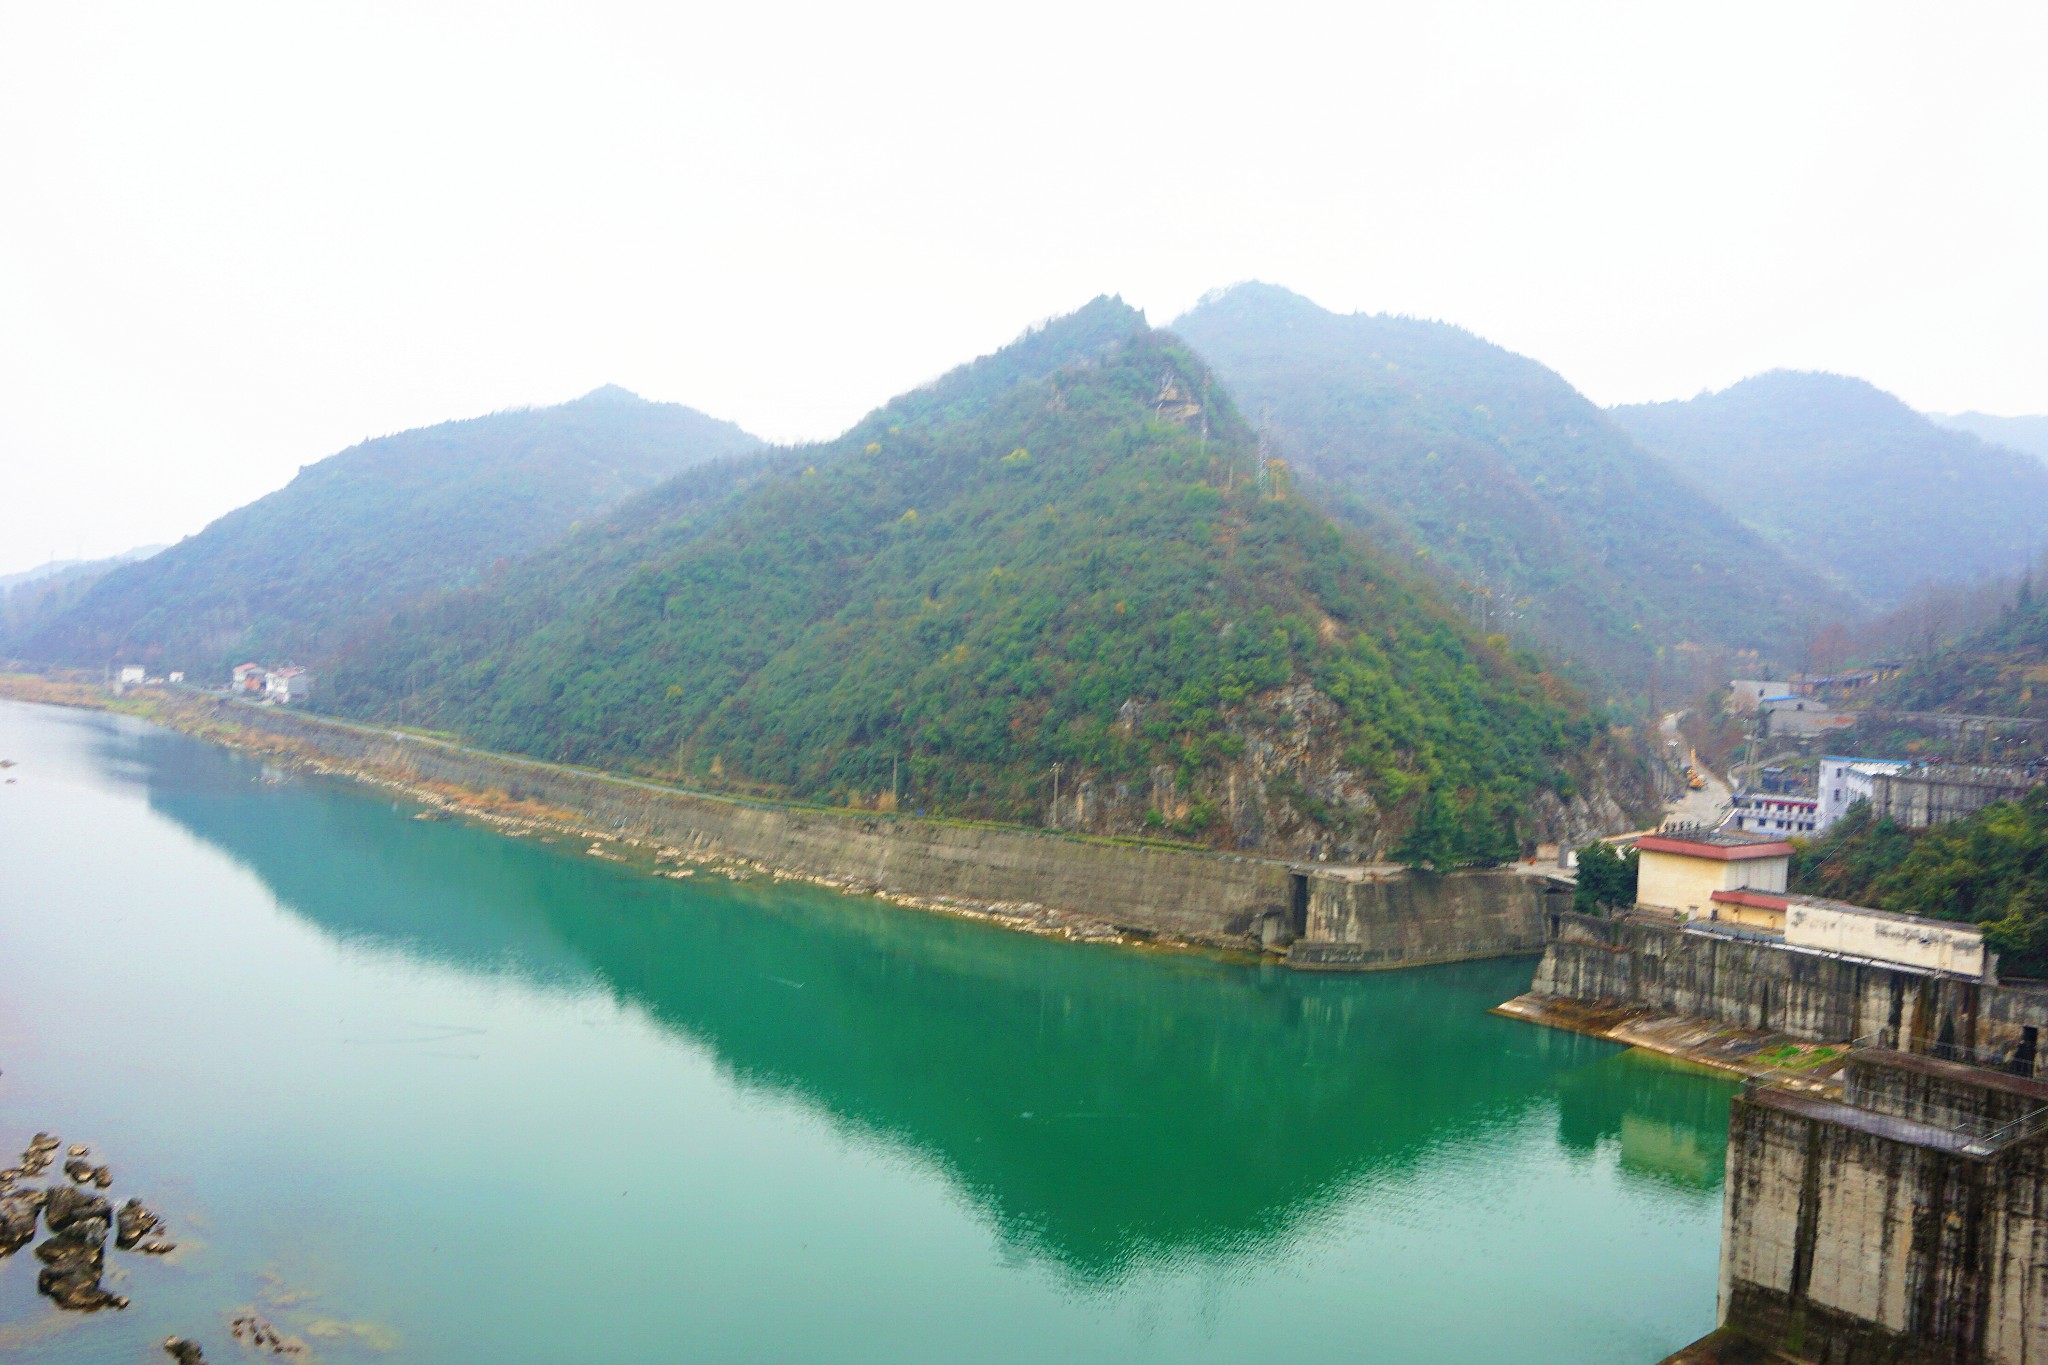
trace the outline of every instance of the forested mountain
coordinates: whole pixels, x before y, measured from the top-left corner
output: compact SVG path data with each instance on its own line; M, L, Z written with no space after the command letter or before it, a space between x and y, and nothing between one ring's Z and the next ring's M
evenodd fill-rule
M99 560L54 561L23 572L0 576L0 657L12 657L20 644L44 624L73 605L99 580L124 565L144 560L166 547L152 544Z
M1876 705L1910 711L1946 711L1977 715L2048 718L2048 597L2023 580L2016 599L1994 622L1953 645L1907 662L1902 673L1881 687Z
M557 407L504 412L371 440L307 467L285 488L230 513L167 551L104 577L74 605L21 641L19 653L33 659L85 663L120 659L212 676L236 660L319 662L354 632L421 594L474 581L499 560L536 550L588 519L687 467L749 451L760 444L740 429L679 405L648 402L609 386Z
M1613 416L1648 447L1795 558L1876 605L1891 605L1923 581L2018 570L2039 550L2048 498L2048 471L2039 460L1938 425L1867 382L1832 374L1774 371L1690 400L1616 408Z
M1253 282L1210 296L1173 326L1210 361L1269 437L1273 452L1304 468L1322 487L1316 494L1342 517L1407 542L1407 551L1469 605L1488 630L1504 630L1629 690L1643 685L1654 646L1685 641L1770 651L1783 640L1802 611L1840 612L1842 605L1811 575L1795 569L1712 501L1643 453L1603 412L1552 371L1449 325L1402 317L1333 314L1286 290Z
M1255 480L1256 438L1194 356L1118 301L1104 299L875 412L838 440L777 455L774 475L696 505L663 553L605 592L600 573L551 609L522 587L517 613L497 611L488 589L440 604L468 624L455 651L397 625L337 662L332 703L362 717L409 717L499 747L779 796L1046 823L1107 833L1166 832L1225 845L1369 855L1393 848L1438 864L1499 857L1574 808L1585 824L1616 817L1612 774L1636 772L1569 687L1478 639L1426 589L1283 487Z
M2001 416L1974 412L1956 414L1927 414L1930 420L1940 426L1969 433L1993 445L1999 445L2028 454L2048 463L2048 415Z

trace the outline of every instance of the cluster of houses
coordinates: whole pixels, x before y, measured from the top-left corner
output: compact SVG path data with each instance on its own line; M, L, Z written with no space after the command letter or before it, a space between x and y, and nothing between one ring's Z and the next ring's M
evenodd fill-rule
M1830 755L1821 758L1811 787L1775 767L1752 774L1748 789L1733 796L1729 827L1738 834L1786 838L1822 835L1859 802L1868 803L1873 814L1911 828L1923 828L1962 816L1995 802L2019 797L2043 780L2044 774L2020 769ZM1871 667L1828 675L1797 675L1788 679L1736 679L1728 687L1729 711L1753 717L1755 735L1808 741L1844 731L1855 723L1857 715L1834 705L1898 674L1900 664L1880 663Z
M1995 980L1996 956L1986 951L1980 926L1927 919L1787 891L1792 846L1783 839L1731 831L1677 827L1638 837L1637 912L1680 921L1690 927L1776 941L1786 947L1904 966L1980 980Z
M252 662L236 665L232 670L229 690L231 694L257 697L266 702L285 704L302 701L310 694L313 678L306 669L295 666L269 668Z
M184 683L185 674L181 671L171 671L167 675L151 676L143 665L122 665L110 682L111 689L118 695L132 688L147 686L160 686L167 683L175 685Z
M1806 795L1771 789L1769 785L1734 796L1730 827L1740 833L1788 838L1823 834L1859 802L1868 803L1873 816L1915 830L1957 819L1996 802L2016 799L2042 782L2044 775L2027 769L1945 763L1930 763L1829 755L1819 760L1814 793Z

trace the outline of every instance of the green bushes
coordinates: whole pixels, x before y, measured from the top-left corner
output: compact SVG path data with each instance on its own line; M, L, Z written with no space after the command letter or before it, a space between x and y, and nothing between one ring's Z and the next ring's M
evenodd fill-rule
M1917 832L1871 817L1867 804L1854 807L1824 837L1797 847L1791 869L1792 889L1902 913L1980 924L2009 975L2048 976L2048 788L2036 788L2018 801L1993 804L1962 819Z

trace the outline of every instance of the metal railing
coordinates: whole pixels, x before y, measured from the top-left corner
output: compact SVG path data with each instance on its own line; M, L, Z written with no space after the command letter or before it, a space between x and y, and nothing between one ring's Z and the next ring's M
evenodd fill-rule
M1967 1138L1963 1150L1970 1155L1989 1156L2008 1146L2048 1130L2048 1106L2044 1106L1996 1128L1988 1128L1980 1121L1951 1125Z
M1852 1049L1877 1049L1930 1057L1934 1059L2027 1078L2035 1076L2038 1061L2036 1055L2026 1050L2024 1044L2008 1050L1997 1050L1935 1040L1919 1048L1900 1046L1896 1029L1887 1028L1853 1039L1847 1046Z
M1963 1154L1988 1158L2014 1144L2048 1131L2048 1104L2001 1123L1963 1116L1906 1120L1956 1137ZM2031 1075L2031 1061L1955 1044L1934 1043L1925 1052L1911 1053L2006 1074ZM1773 1068L1745 1077L1742 1088L1745 1095L1762 1089L1811 1093L1831 1087L1810 1071ZM1887 1029L1857 1038L1841 1047L1842 1058L1859 1049L1898 1051L1893 1042L1893 1030Z

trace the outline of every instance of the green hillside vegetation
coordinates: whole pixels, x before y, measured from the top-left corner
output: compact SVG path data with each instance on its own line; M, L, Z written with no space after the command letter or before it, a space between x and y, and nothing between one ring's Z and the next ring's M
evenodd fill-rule
M1690 400L1616 408L1612 415L1647 447L1798 561L1875 605L1893 605L1923 581L2012 572L2023 568L2040 548L2041 510L2048 505L2048 470L2040 460L1938 425L1867 382L1838 375L1774 371Z
M568 603L540 629L454 661L352 652L335 671L335 701L355 714L393 719L407 705L427 723L496 747L678 778L696 785L885 808L893 801L937 813L1035 822L1046 818L1055 763L1070 797L1092 790L1094 804L1061 824L1243 844L1230 793L1256 787L1353 848L1406 836L1406 855L1440 866L1512 855L1519 804L1538 791L1569 794L1605 746L1604 727L1554 679L1480 641L1428 593L1301 500L1254 481L1255 437L1191 354L1115 300L1103 300L876 412L839 440L776 457L778 473L734 494L662 561L645 565L614 590ZM1303 688L1333 712L1331 753L1357 789L1349 801L1314 795L1269 759L1299 723Z
M1594 405L1547 368L1445 324L1403 317L1333 314L1281 288L1247 283L1206 299L1173 327L1206 357L1270 437L1273 452L1304 468L1318 483L1313 494L1336 514L1384 539L1397 537L1484 629L1508 632L1614 687L1641 689L1656 646L1684 642L1770 651L1787 636L1797 613L1832 596L1699 492L1648 457Z
M1882 686L1874 705L1909 711L1947 711L1967 714L2048 719L2048 596L2036 592L2029 581L2022 580L2015 599L1993 623L1953 645L1907 663L1901 675Z
M28 571L0 577L0 657L12 657L20 653L22 645L47 623L77 603L103 577L124 565L141 561L165 548L156 544L104 559L53 562Z
M2011 975L2048 977L2048 788L2037 788L2018 801L1994 804L1965 818L1917 832L1871 817L1867 803L1854 807L1824 837L1798 846L1792 866L1791 889L1902 913L1984 925L1986 942L2001 954L2001 971Z
M239 658L319 664L353 633L419 595L475 581L500 560L529 553L623 500L690 466L755 449L759 442L736 427L679 405L651 403L609 387L557 407L506 412L371 440L303 469L287 487L239 509L149 560L107 574L68 609L41 624L18 647L30 659L98 665L113 657L212 678Z

